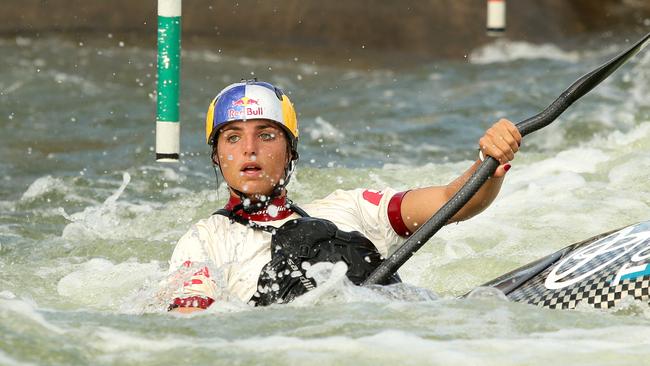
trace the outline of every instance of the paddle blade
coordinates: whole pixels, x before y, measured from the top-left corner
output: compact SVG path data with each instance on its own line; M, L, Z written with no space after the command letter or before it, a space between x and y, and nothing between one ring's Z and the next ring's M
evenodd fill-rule
M569 87L550 105L540 113L516 125L523 137L550 124L574 102L586 94L598 85L631 58L645 48L650 42L650 32L629 48L596 69L581 77L577 80Z

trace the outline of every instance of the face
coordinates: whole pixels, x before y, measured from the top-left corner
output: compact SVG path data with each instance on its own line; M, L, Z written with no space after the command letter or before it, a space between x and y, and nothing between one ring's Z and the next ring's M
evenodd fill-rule
M219 164L223 175L228 185L243 193L248 197L256 200L263 196L269 196L276 185L284 176L285 167L289 162L289 154L287 150L287 139L280 127L276 123L264 120L248 120L246 121L232 122L221 129L217 139L217 148L213 155L213 160Z

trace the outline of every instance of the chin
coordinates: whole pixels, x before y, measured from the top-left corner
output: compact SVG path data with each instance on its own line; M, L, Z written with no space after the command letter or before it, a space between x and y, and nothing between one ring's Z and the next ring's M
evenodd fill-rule
M250 184L245 191L243 185L239 190L238 188L239 191L244 193L246 197L251 198L256 198L264 195L265 196L270 196L273 190L273 187L254 187L256 186L251 187Z

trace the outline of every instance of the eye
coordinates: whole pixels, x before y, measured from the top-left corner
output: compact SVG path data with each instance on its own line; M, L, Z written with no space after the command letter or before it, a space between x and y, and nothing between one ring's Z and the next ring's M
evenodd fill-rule
M232 135L226 136L226 141L230 143L235 143L239 141L240 140L240 136L233 134Z
M263 132L258 136L264 141L270 141L274 139L275 139L276 135L275 133L267 132Z

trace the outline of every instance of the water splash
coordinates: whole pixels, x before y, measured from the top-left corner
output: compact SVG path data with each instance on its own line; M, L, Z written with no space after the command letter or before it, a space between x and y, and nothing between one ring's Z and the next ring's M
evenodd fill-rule
M552 44L544 44L538 45L525 42L517 42L500 39L492 43L471 52L469 59L472 64L484 64L510 62L518 60L525 60L544 59L569 62L573 63L579 61L580 57L578 53L574 51L564 51Z

